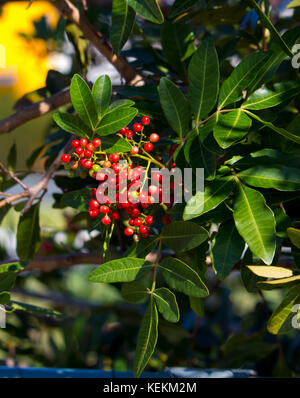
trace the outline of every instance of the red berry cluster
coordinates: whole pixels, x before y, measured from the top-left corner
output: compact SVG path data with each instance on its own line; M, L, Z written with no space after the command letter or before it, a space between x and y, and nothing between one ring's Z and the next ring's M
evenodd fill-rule
M79 167L89 170L90 176L97 179L100 183L98 189L94 188L90 191L92 198L89 202L89 213L92 218L101 217L101 222L106 226L110 225L112 221L119 220L122 212L129 216L128 225L123 232L127 236L133 236L136 241L141 237L146 239L150 233L150 229L154 223L154 217L149 214L145 214L146 209L158 201L163 202L162 176L158 171L152 175L152 181L153 185L148 186L148 190L144 190L144 179L146 168L140 165L133 167L133 161L139 160L147 158L147 153L153 150L153 144L159 141L159 135L155 133L151 133L148 140L144 132L144 126L150 125L150 117L144 116L140 123L135 123L131 131L127 126L116 132L131 144L131 149L129 153L107 153L101 149L101 140L97 137L91 142L84 138L73 140L72 146L75 150L72 155L64 154L61 159L63 163L67 164L67 168L75 170ZM115 201L111 200L107 193L109 184L114 184L116 191ZM139 189L134 190L129 189L138 182ZM115 173L109 174L106 169L112 169ZM165 215L163 222L168 223L169 219ZM170 189L174 191L174 183L171 183ZM172 205L172 201L166 205ZM125 190L120 188L126 186Z

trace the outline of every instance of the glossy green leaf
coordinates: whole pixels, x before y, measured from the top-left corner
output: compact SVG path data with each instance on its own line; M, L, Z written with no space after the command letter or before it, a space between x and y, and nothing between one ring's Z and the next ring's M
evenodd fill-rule
M107 113L101 120L99 124L98 124L96 128L95 133L100 136L104 136L116 133L122 128L128 125L133 119L137 113L137 109L133 108L122 108L120 109L116 108L111 112Z
M192 168L204 168L204 176L206 180L210 180L214 179L216 171L216 154L207 149L207 148L201 141L201 136L197 136L192 140L190 140L186 143L187 147L186 151L189 151L189 162Z
M89 278L89 282L102 283L129 282L133 281L139 276L153 267L154 265L148 262L143 259L127 257L110 261L105 263L101 265L90 273Z
M227 105L235 102L241 99L241 93L254 81L259 70L268 57L266 53L259 52L252 54L240 62L240 63L233 71L229 78L225 80L221 87L220 92L219 100L218 109L222 109Z
M214 237L212 245L212 256L213 266L217 276L221 280L226 278L230 273L232 269L235 265L240 259L244 249L245 245L244 241L237 231L234 222L230 220L220 226L218 233Z
M110 39L115 53L119 55L123 47L127 41L130 35L134 25L136 15L135 11L131 8L126 0L113 0L112 15L112 22L110 35Z
M289 269L285 268L276 266L260 266L248 265L247 267L256 275L261 277L278 279L291 277L294 273Z
M204 317L205 313L204 312L204 299L202 298L189 296L191 297L189 297L191 309L195 312L194 313L200 317Z
M182 12L187 10L198 3L198 0L175 0L170 11L169 10L168 16L169 18L173 18L182 13Z
M155 300L157 307L159 311L167 321L172 322L178 322L179 320L179 310L175 295L168 289L164 287L163 288L159 288L154 290L152 294Z
M221 147L225 149L243 138L248 132L252 124L252 120L240 109L237 109L232 111L225 114L220 114L217 119L217 123L214 127L213 132L215 138L217 142Z
M132 145L125 139L117 135L115 136L110 135L112 136L109 136L101 137L101 143L102 149L104 149L106 153L110 154L111 153L125 153L130 151L132 147Z
M40 235L39 214L39 203L31 207L24 215L20 217L17 230L17 253L21 262L32 258L37 251L40 245L41 241Z
M274 257L276 245L275 236L275 218L273 212L267 205L263 195L259 192L245 186L239 183L236 195L234 201L234 213L233 213L236 226L239 233L247 243L252 252L260 258L267 264L271 264Z
M77 117L73 115L66 113L56 113L52 116L57 125L64 130L72 134L85 138L89 138L92 134L92 133L91 129L87 126Z
M254 110L258 110L273 107L296 96L300 91L300 82L296 81L289 81L285 82L275 83L272 88L272 90L266 87L262 87L249 96L246 101L242 104L242 108L247 109Z
M300 230L295 228L291 228L293 227L289 228L288 227L287 232L288 236L292 243L299 249L300 249Z
M293 320L297 320L297 313L293 309L294 306L300 303L300 290L299 286L293 286L289 291L287 295L279 306L276 308L268 322L267 328L270 333L275 334L287 332L291 331L296 330L293 326ZM300 321L294 323L298 323L298 330L300 327ZM298 313L298 321L299 319L299 311Z
M148 254L154 250L157 245L159 241L159 237L150 237L147 239L140 240L138 243L133 243L133 245L128 248L124 255L124 256L129 257L140 257L144 258Z
M257 283L259 289L270 290L281 288L285 288L290 287L294 285L296 285L300 286L300 275L296 275L291 277L279 279L275 279L270 281L262 281Z
M214 181L208 184L205 184L205 188L204 192L199 192L189 200L184 210L183 217L184 220L189 220L207 212L214 209L228 197L235 187L235 183L233 177L228 177L215 179Z
M98 117L98 119L102 117L106 112L109 106L111 98L112 90L112 84L110 79L108 75L101 75L95 82L92 89L92 95L94 99L96 106Z
M62 197L62 202L66 205L81 211L88 211L88 203L91 197L90 198L90 193L88 189L79 189L81 190L72 191L65 193Z
M207 38L202 43L193 56L189 65L188 71L189 87L189 100L191 108L195 116L196 123L207 116L216 103L219 87L219 65L218 56L212 40L211 38Z
M7 292L13 288L16 278L17 274L15 272L11 271L7 271L5 272L1 272L0 275L0 292Z
M160 24L164 22L164 18L160 8L158 4L157 0L126 0L129 5L130 6L139 14L149 21Z
M15 301L10 301L9 306L14 310L23 311L39 316L48 317L46 318L60 319L65 318L65 315L57 311L51 310L53 309L44 308L37 306L29 304L19 302Z
M171 288L179 291L189 296L198 297L204 297L208 296L209 292L207 288L200 278L198 274L190 267L185 263L175 258L168 257L164 259L159 265L159 271L161 271L165 280Z
M74 108L78 114L81 120L88 126L93 129L96 125L98 120L96 105L90 89L86 82L84 81L82 77L77 74L75 74L72 79L70 87L70 92L72 104Z
M134 376L138 378L148 363L154 351L157 342L158 334L158 315L156 306L153 297L151 297L150 302L143 319L141 325L138 335L137 341L137 345L134 360Z
M203 242L208 239L208 232L202 227L195 223L187 221L176 221L166 225L163 230L161 237L163 244L164 244L176 252L188 251L198 246Z
M185 136L189 130L190 114L189 106L184 94L180 91L176 85L166 78L162 78L160 81L159 92L161 104L163 110L166 117L168 121L171 126L179 136L181 138Z
M117 100L111 103L109 106L108 110L105 112L108 113L112 111L116 108L121 109L119 108L127 107L125 108L133 106L135 103L134 101L126 99L120 99L122 100Z
M123 298L128 302L133 303L139 303L145 301L146 298L149 297L149 293L148 293L146 288L142 283L138 281L136 281L132 282L126 283L122 285L121 293Z
M262 166L256 166L238 173L238 177L245 182L250 185L256 187L277 189L283 191L293 191L300 190L300 169L295 168L286 166L279 166L281 167L273 166L269 166L266 165Z

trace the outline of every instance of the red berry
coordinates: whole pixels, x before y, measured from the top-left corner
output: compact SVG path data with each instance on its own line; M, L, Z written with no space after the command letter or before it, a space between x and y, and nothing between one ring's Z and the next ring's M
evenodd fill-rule
M135 123L133 126L133 130L136 132L140 132L144 129L143 128L142 124L138 123Z
M149 237L149 231L148 231L145 233L141 234L141 237L145 239Z
M170 219L167 215L164 215L162 219L162 222L165 224L170 224L171 220Z
M109 161L104 161L103 166L103 168L110 168L111 166L111 162Z
M75 139L77 140L73 140L72 143L73 148L77 148L78 147L80 143L79 140Z
M123 127L120 131L119 129L119 133L123 134L123 135L127 133L128 129L128 127Z
M145 151L148 152L152 151L153 147L153 144L149 142L145 144L144 147Z
M150 140L153 144L154 143L158 142L160 137L159 136L158 134L154 133L153 132L150 136Z
M83 158L82 157L79 161L79 165L82 167L84 167L85 163L87 159Z
M132 217L129 221L129 225L132 226L134 226L134 221L135 221Z
M99 213L98 209L93 209L89 211L90 216L93 218L97 217Z
M114 220L119 220L120 219L120 215L119 212L115 211L113 211L111 215L111 218Z
M95 148L99 147L101 144L101 140L99 138L95 138L93 141L93 144Z
M92 152L89 150L85 150L84 153L84 155L86 158L90 158L92 156Z
M133 209L132 212L132 217L135 218L139 216L140 215L140 211L137 209Z
M84 167L88 169L91 169L93 166L94 165L92 161L88 160L86 160L84 164Z
M102 182L106 180L107 179L107 175L105 173L101 172L97 173L97 180L102 181Z
M102 219L102 223L105 225L109 225L111 222L111 220L109 216L105 215Z
M84 151L85 150L81 147L77 147L75 151L77 153L75 154L82 155Z
M92 152L93 152L95 148L93 144L92 143L88 143L88 146L87 144L86 149Z
M142 235L147 233L148 231L147 227L142 225L139 227L139 230Z
M70 155L66 154L63 154L61 157L61 161L64 163L69 163L69 162L71 158L70 159Z
M99 202L95 199L91 199L89 202L89 206L93 208L98 208L100 206Z
M133 146L130 152L130 154L134 155L138 154L139 150L140 149L136 146Z
M154 185L150 185L148 189L149 194L151 195L155 195L157 192L158 191L158 187Z
M144 116L141 121L142 121L142 124L145 125L149 125L150 123L150 118L148 116Z
M153 216L146 216L145 221L148 226L150 226L154 223L154 219Z
M114 163L112 166L112 168L116 174L120 173L121 169L121 167L119 163Z
M110 213L110 210L108 206L104 205L103 204L100 208L100 211L101 213L106 215Z
M90 195L93 197L97 197L96 196L97 189L96 188L92 188L90 191Z
M158 182L161 183L162 181L162 175L160 173L156 172L154 174L153 172L152 179L154 182Z
M128 227L124 230L124 234L127 236L129 236L133 235L134 231L133 228L129 227Z
M126 135L127 139L131 139L134 135L134 133L130 130L129 129L126 133Z
M137 227L140 227L141 226L143 222L142 219L138 218L137 217L134 221L134 225Z
M80 145L83 147L84 147L88 144L88 140L84 138L83 137L80 141Z
M109 160L112 162L118 162L120 159L120 155L116 153L111 154L109 156Z

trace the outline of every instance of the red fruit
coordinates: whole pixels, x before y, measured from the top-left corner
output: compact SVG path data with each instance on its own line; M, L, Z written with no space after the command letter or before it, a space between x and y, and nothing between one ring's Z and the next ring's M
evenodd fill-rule
M154 185L150 185L148 189L149 194L151 195L155 195L157 192L158 191L158 187Z
M109 216L105 215L102 219L102 223L105 225L109 225L111 222L111 220Z
M86 149L92 152L93 152L95 148L93 144L92 143L88 143L88 146L87 144Z
M99 138L95 138L93 141L93 144L95 148L99 147L101 144L101 140Z
M139 230L142 235L147 233L148 231L147 227L143 225L142 224L139 228Z
M114 163L112 166L112 168L116 174L120 173L121 169L121 167L119 163Z
M77 148L78 147L80 143L79 140L75 139L77 140L73 140L72 143L73 148Z
M109 161L105 161L103 164L103 168L110 168L111 166L111 162Z
M131 139L134 135L134 133L130 130L129 129L126 133L126 135L127 139Z
M137 217L134 221L134 225L137 227L140 227L143 223L142 219L138 218Z
M129 225L132 226L134 226L134 222L135 220L134 219L130 219L129 221Z
M154 220L153 216L146 216L145 221L148 226L149 226L153 225L154 221Z
M109 156L109 160L112 162L118 162L120 159L120 155L116 153L111 154Z
M119 212L115 211L113 211L111 215L111 218L114 220L119 220L120 219L120 215Z
M144 116L141 121L142 121L142 124L145 125L149 125L150 123L150 118L148 116Z
M80 145L83 147L86 147L87 143L88 145L88 140L84 138L83 137L80 141Z
M134 131L136 132L140 132L144 129L143 128L142 124L138 123L135 123L133 126Z
M158 142L160 137L159 136L158 134L154 133L153 132L150 136L150 140L153 144L154 143Z
M176 168L176 163L172 163L171 165L171 169L174 168Z
M119 133L124 134L122 135L126 134L127 130L128 132L128 127L126 127L122 128L120 131L119 129Z
M99 213L98 209L93 209L89 211L90 216L93 218L97 217Z
M139 150L140 149L136 146L133 146L130 152L130 154L134 155L138 154Z
M102 181L104 181L108 178L106 174L102 172L98 172L100 173L97 173L97 180Z
M133 235L134 231L133 228L129 227L128 227L124 230L124 234L127 236L129 236Z
M93 197L97 197L96 196L97 189L96 188L92 188L90 191L90 195Z
M165 224L170 224L171 222L170 218L166 215L164 215L162 219L162 222Z
M92 152L89 150L85 150L84 153L84 155L86 158L90 158L92 156Z
M149 142L145 144L144 147L145 151L148 152L152 151L153 147L153 144Z
M93 208L98 208L100 206L99 202L95 199L91 199L89 202L89 206Z
M155 198L152 196L148 196L147 203L149 205L151 205L155 203Z
M133 209L132 212L132 216L133 218L137 218L140 214L140 211L137 209Z
M79 165L82 167L84 167L85 163L87 160L88 159L82 158L79 160Z
M77 147L75 151L77 153L75 154L82 155L84 151L85 150L81 147Z
M84 164L84 167L88 169L91 169L93 166L94 165L92 161L88 160L86 160Z
M145 233L141 234L141 237L145 239L149 237L149 231L148 231Z
M70 159L70 155L66 154L63 154L61 157L61 161L64 163L69 163L69 162L71 158Z
M156 172L154 173L153 173L152 177L152 181L161 183L162 181L162 175L160 173Z
M110 213L110 210L108 206L104 205L103 204L100 208L100 211L101 213L106 215Z

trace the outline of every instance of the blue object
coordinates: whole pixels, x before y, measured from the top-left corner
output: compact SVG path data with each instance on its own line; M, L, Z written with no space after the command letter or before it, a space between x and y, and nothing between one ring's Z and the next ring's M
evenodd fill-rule
M132 372L107 371L99 370L71 369L43 368L33 368L11 367L0 367L0 378L132 378L134 377ZM141 378L247 378L256 376L256 372L253 370L243 370L239 369L235 370L225 369L190 369L177 367L175 368L166 368L166 370L162 372L146 372L142 373Z

